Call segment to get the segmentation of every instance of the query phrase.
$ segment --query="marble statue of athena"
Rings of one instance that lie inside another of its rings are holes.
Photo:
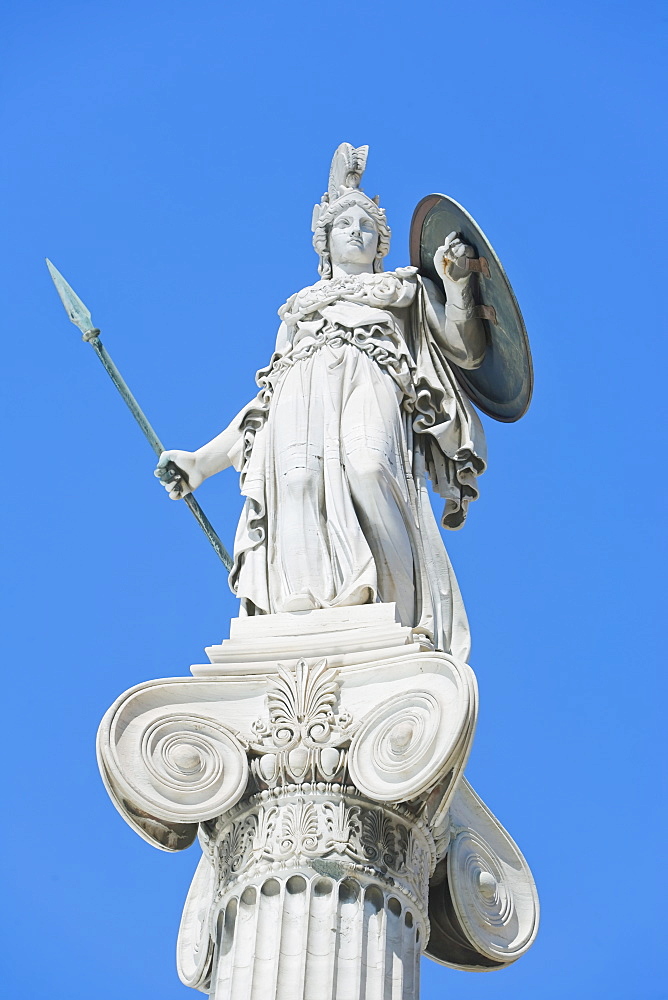
[[[475,252],[451,232],[434,260],[443,286],[439,291],[412,266],[385,273],[381,262],[389,250],[390,232],[383,209],[359,188],[369,148],[344,144],[334,154],[327,193],[313,213],[314,245],[320,259],[320,280],[292,295],[279,310],[280,322],[273,358],[256,376],[261,391],[216,438],[195,452],[165,451],[158,472],[171,460],[185,472],[190,489],[231,464],[240,471],[245,503],[236,536],[231,584],[248,616],[395,601],[401,623],[418,629],[433,639],[435,647],[467,660],[469,649],[468,625],[460,593],[427,496],[428,480],[444,501],[443,526],[457,530],[464,522],[469,501],[477,497],[476,478],[485,468],[485,441],[479,419],[454,377],[449,363],[471,370],[482,362],[487,339],[471,291],[472,273],[461,266]],[[187,490],[182,479],[174,479],[165,486],[176,499]]]
[[[210,476],[232,466],[239,472],[244,504],[236,534],[230,582],[241,603],[227,639],[206,648],[209,662],[190,666],[191,675],[144,682],[122,694],[106,713],[98,733],[98,762],[107,791],[124,820],[145,840],[164,851],[182,851],[198,839],[202,849],[178,932],[177,967],[182,982],[217,1000],[418,1000],[421,955],[457,969],[481,972],[508,967],[528,950],[538,930],[538,899],[530,870],[515,842],[463,776],[476,726],[478,697],[464,606],[429,498],[429,483],[444,502],[441,523],[451,530],[461,527],[485,466],[484,432],[470,400],[499,420],[517,420],[529,403],[532,367],[520,312],[497,256],[469,215],[446,195],[429,195],[415,209],[410,266],[383,273],[390,236],[383,209],[360,189],[368,149],[343,143],[334,153],[327,192],[313,212],[313,243],[319,258],[319,280],[293,294],[281,307],[275,352],[257,376],[259,392],[216,438],[195,451],[162,451],[156,472],[173,499],[185,497]]]

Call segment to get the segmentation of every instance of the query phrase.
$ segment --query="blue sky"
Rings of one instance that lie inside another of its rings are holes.
[[[254,391],[254,373],[270,356],[280,303],[316,276],[309,227],[312,206],[325,188],[331,151],[343,140],[371,146],[365,190],[380,193],[394,232],[388,267],[407,263],[407,233],[413,207],[426,193],[443,190],[465,205],[489,235],[515,287],[531,337],[536,374],[535,398],[526,419],[512,426],[486,421],[491,462],[464,531],[446,538],[470,614],[482,709],[468,777],[520,844],[534,871],[543,903],[542,929],[532,952],[508,971],[475,976],[424,963],[422,1000],[455,994],[459,1000],[657,1000],[668,996],[660,955],[665,936],[661,874],[666,813],[659,797],[665,690],[658,652],[663,633],[665,475],[661,439],[666,363],[665,49],[668,14],[661,2],[517,2],[253,3],[5,1],[1,5],[2,257],[5,609],[4,625],[5,851],[9,901],[4,907],[5,994],[23,998],[186,998],[173,966],[174,937],[198,849],[171,856],[152,850],[125,826],[106,798],[95,764],[94,737],[99,719],[119,693],[141,680],[187,673],[206,645],[222,640],[237,609],[220,567],[185,508],[168,502],[152,475],[152,454],[95,358],[62,312],[42,259],[49,255],[91,309],[107,346],[166,444],[194,449],[222,427]],[[240,507],[234,472],[204,485],[199,498],[228,546]]]

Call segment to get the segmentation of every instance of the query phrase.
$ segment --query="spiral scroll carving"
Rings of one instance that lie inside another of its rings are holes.
[[[465,683],[444,687],[440,678],[432,678],[432,689],[409,689],[398,702],[396,696],[384,702],[368,713],[352,742],[349,757],[350,774],[356,786],[365,794],[380,801],[395,802],[409,800],[428,790],[446,770],[466,754],[469,725],[474,706],[470,690]]]
[[[488,843],[471,829],[459,831],[454,839],[448,855],[448,877],[455,913],[469,940],[479,953],[494,961],[506,963],[516,960],[529,947],[535,935],[537,914],[522,867],[507,865]]]
[[[249,771],[245,750],[233,732],[214,720],[192,715],[169,714],[152,721],[143,731],[140,738],[122,742],[115,749],[116,765],[132,799],[153,816],[172,822],[199,822],[220,814],[236,803],[246,787]]]

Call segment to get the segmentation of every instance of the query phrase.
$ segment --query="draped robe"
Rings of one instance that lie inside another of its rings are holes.
[[[261,392],[239,413],[237,442],[229,457],[239,472],[245,502],[236,535],[230,583],[246,614],[275,613],[298,608],[332,607],[395,600],[400,620],[431,637],[436,647],[467,660],[471,641],[462,598],[429,501],[427,480],[445,501],[442,524],[453,530],[463,525],[469,501],[477,497],[476,478],[485,468],[484,436],[478,417],[456,381],[445,353],[448,347],[427,302],[424,283],[413,267],[387,273],[354,275],[320,281],[291,296],[278,312],[282,320],[274,356],[256,377]]]

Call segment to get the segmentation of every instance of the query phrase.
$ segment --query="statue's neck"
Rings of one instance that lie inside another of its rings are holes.
[[[358,275],[364,273],[373,273],[373,267],[367,264],[357,264],[344,262],[342,263],[332,263],[332,277],[335,278],[342,277],[346,275]]]

